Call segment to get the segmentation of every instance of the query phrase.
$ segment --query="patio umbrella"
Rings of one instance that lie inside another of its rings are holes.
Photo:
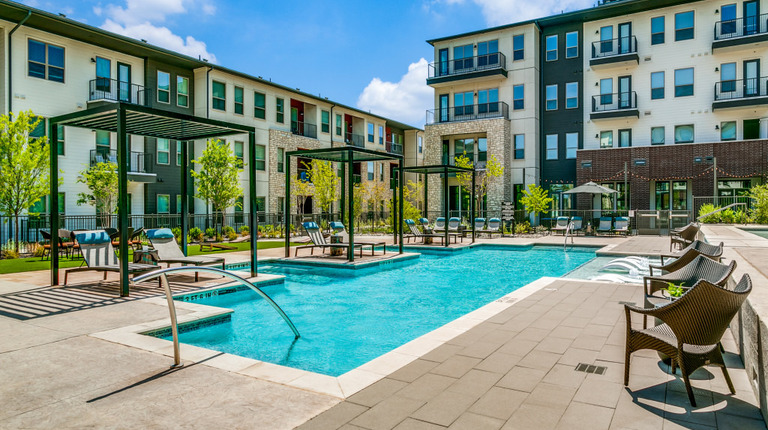
[[[594,194],[618,194],[618,191],[605,187],[591,181],[564,192],[561,194],[579,194],[577,193],[592,194],[594,199]],[[594,207],[594,204],[591,206]]]

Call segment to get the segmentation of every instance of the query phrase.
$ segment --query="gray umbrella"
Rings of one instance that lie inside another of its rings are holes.
[[[618,191],[605,187],[591,181],[564,192],[561,194],[575,194],[579,193],[592,194],[617,194]],[[594,201],[594,195],[593,198]],[[614,204],[615,207],[615,201]]]

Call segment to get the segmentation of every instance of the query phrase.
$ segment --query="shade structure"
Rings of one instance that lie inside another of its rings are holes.
[[[562,194],[576,194],[580,193],[591,194],[614,194],[618,193],[618,191],[605,187],[591,181],[576,187],[570,190],[562,192]]]

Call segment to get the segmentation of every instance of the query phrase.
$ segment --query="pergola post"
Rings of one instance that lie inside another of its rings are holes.
[[[403,228],[404,206],[404,179],[403,160],[400,160],[400,165],[398,171],[399,178],[398,183],[397,191],[399,195],[399,201],[397,222],[399,238],[399,253],[402,254],[403,252]],[[395,220],[394,213],[393,215],[393,220]]]
[[[258,221],[256,199],[255,199],[257,191],[256,188],[255,167],[256,163],[255,146],[255,132],[248,132],[249,144],[249,161],[250,165],[249,172],[249,225],[251,238],[250,243],[250,250],[251,276],[255,277],[258,273],[257,255],[258,229]]]
[[[353,152],[348,149],[346,153],[347,157],[347,162],[349,187],[348,210],[349,215],[348,230],[349,240],[348,255],[348,259],[350,262],[354,261],[354,197]]]
[[[475,241],[476,229],[475,225],[476,199],[476,178],[475,170],[472,171],[472,193],[470,207],[470,220],[472,227],[472,243],[476,242]]]
[[[121,296],[125,297],[129,296],[129,273],[128,266],[129,262],[128,257],[129,249],[128,242],[129,238],[128,233],[128,183],[127,169],[129,161],[128,140],[126,129],[126,112],[122,104],[118,103],[116,114],[118,173],[118,219],[119,241],[120,283]]]
[[[176,145],[181,145],[181,185],[182,189],[181,194],[181,211],[180,215],[181,221],[181,248],[182,252],[186,257],[188,254],[188,244],[187,237],[189,229],[189,206],[188,179],[189,175],[188,156],[188,149],[189,141],[178,141]]]
[[[429,175],[425,173],[426,174],[422,174],[422,176],[424,183],[424,194],[423,213],[422,211],[424,218],[430,219],[429,218],[428,205],[428,181]]]
[[[291,164],[291,156],[286,153],[285,172],[285,187],[284,210],[284,215],[283,220],[285,227],[285,258],[290,257],[290,210],[291,202],[290,198]]]
[[[341,180],[340,203],[340,216],[341,216],[340,220],[343,224],[345,221],[345,213],[346,209],[344,204],[345,200],[346,192],[346,162],[339,162],[341,169],[341,175],[340,173]]]
[[[57,149],[58,133],[58,128],[57,123],[51,122],[49,126],[49,135],[51,139],[48,144],[50,152],[50,177],[49,212],[51,243],[50,245],[51,249],[51,285],[59,285],[59,252],[58,233],[59,227],[58,186],[58,153]]]
[[[449,246],[448,217],[448,202],[449,198],[448,177],[448,169],[447,165],[444,169],[443,194],[443,216],[445,224],[444,227],[444,246],[447,247]]]

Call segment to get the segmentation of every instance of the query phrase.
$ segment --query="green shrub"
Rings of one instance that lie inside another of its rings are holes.
[[[199,242],[203,240],[203,236],[204,236],[203,232],[200,228],[196,227],[193,227],[193,228],[189,230],[189,235],[192,239],[193,240]]]
[[[181,228],[179,227],[174,227],[176,228],[172,228],[171,230],[174,236],[177,240],[181,237]]]
[[[709,216],[704,216],[716,211],[721,208],[719,206],[715,206],[712,204],[707,203],[702,205],[699,210],[698,216],[701,217],[701,222],[706,223],[716,223],[720,222],[721,212],[719,212]]]
[[[736,215],[734,211],[730,208],[724,210],[719,213],[720,217],[720,221],[721,223],[732,224],[734,223],[736,219]]]
[[[768,224],[768,184],[760,185],[753,187],[750,191],[750,196],[753,200],[752,203],[751,216],[752,222],[763,224]]]
[[[735,211],[735,215],[736,213],[735,223],[742,224],[747,224],[752,222],[751,217],[750,217],[748,212],[744,210],[739,210]]]
[[[216,237],[216,230],[212,227],[210,227],[205,230],[205,236],[212,238]]]
[[[515,234],[525,234],[530,232],[531,230],[531,226],[529,221],[527,221],[520,223],[516,224],[514,230],[515,230]]]
[[[245,236],[249,234],[250,233],[250,229],[249,226],[245,225],[244,225],[240,227],[240,234],[243,236]]]
[[[231,231],[228,235],[228,239],[232,241],[233,240],[237,239],[239,237],[238,234],[233,231]]]
[[[231,234],[229,233],[234,233],[235,231],[233,227],[229,226],[225,226],[222,230],[222,234],[228,236]]]
[[[44,252],[44,247],[40,244],[39,243],[34,245],[34,249],[33,254],[34,257],[42,257]]]

